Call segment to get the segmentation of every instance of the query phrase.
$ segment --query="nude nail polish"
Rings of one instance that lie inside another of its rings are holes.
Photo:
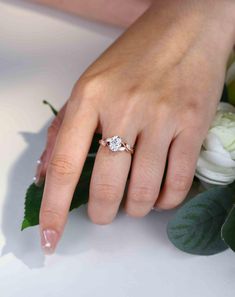
[[[59,235],[58,234],[55,230],[51,229],[46,229],[42,231],[41,236],[41,245],[43,250],[45,254],[53,254],[57,245],[59,239]]]

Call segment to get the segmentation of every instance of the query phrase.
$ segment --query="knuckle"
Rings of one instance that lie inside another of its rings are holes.
[[[201,104],[200,100],[192,100],[186,104],[182,112],[182,117],[183,121],[192,125],[192,124],[196,126],[196,125],[200,125],[200,118],[202,117],[198,117],[198,114],[201,114],[201,111],[204,110],[203,107],[202,102]]]
[[[154,191],[151,187],[138,185],[140,186],[134,186],[132,190],[130,192],[128,196],[128,198],[130,201],[131,202],[139,204],[149,204],[151,203],[156,199]]]
[[[54,177],[60,181],[67,180],[66,178],[71,178],[69,177],[76,175],[75,162],[68,157],[63,155],[57,155],[55,156],[54,156],[48,165],[48,174]]]
[[[139,121],[138,117],[133,116],[142,112],[143,108],[143,103],[138,100],[142,97],[140,93],[136,94],[137,91],[133,91],[132,89],[130,89],[123,91],[123,96],[119,100],[114,102],[116,111],[120,111],[114,113],[113,110],[114,107],[108,108],[105,114],[107,118],[110,118],[110,111],[115,120],[119,122],[119,125],[126,127],[128,125],[130,125],[130,119],[132,120],[131,124],[136,126],[136,125]]]
[[[166,186],[170,187],[172,190],[177,191],[184,192],[188,190],[190,188],[191,184],[191,180],[187,174],[179,172],[181,173],[175,173],[172,177],[168,182]]]
[[[136,99],[140,98],[140,97],[142,93],[142,88],[141,83],[139,84],[134,84],[127,89],[125,93],[125,99],[131,99],[131,103],[133,100],[133,98],[137,98]]]
[[[157,110],[158,114],[163,115],[168,114],[172,109],[171,102],[164,97],[161,97],[157,103],[157,108],[158,106]]]
[[[96,201],[97,202],[103,204],[116,204],[120,199],[120,189],[116,186],[111,184],[105,183],[97,183],[94,187],[94,198]]]
[[[169,120],[169,118],[171,118],[175,116],[173,113],[174,108],[173,108],[171,103],[167,100],[164,98],[163,98],[157,102],[157,104],[156,108],[152,109],[151,113],[152,117],[154,120],[155,125],[160,125],[164,122],[170,121]]]
[[[40,213],[40,221],[44,223],[46,222],[50,222],[53,225],[58,225],[61,221],[61,220],[64,216],[64,214],[54,209],[48,208],[44,208],[46,209],[42,209],[42,211]]]
[[[103,89],[104,85],[102,77],[98,74],[99,75],[88,76],[84,76],[79,79],[74,86],[69,101],[71,102],[76,101],[76,103],[78,98],[81,103],[82,102],[92,101],[99,96],[96,95],[100,93],[101,93],[102,89]]]

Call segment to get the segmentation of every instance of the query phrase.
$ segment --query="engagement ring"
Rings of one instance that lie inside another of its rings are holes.
[[[132,155],[134,151],[134,148],[130,146],[130,145],[123,141],[121,137],[119,136],[113,136],[108,138],[102,139],[100,139],[99,142],[101,145],[106,146],[112,151],[114,152],[121,151],[126,151],[131,153]]]

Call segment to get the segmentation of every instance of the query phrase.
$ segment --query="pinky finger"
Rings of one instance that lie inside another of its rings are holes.
[[[203,140],[200,136],[194,136],[199,134],[189,129],[181,132],[173,141],[170,148],[168,158],[168,164],[166,176],[162,189],[154,207],[158,209],[171,209],[177,207],[185,198],[191,187],[195,172],[197,160],[198,158]]]

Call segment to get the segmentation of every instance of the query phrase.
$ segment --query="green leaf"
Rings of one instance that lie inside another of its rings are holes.
[[[26,228],[31,226],[36,225],[39,223],[39,213],[43,191],[44,186],[43,185],[39,187],[37,187],[34,183],[32,184],[31,184],[27,190],[26,194],[25,203],[25,208],[24,219],[22,223],[21,230],[21,231]]]
[[[235,206],[234,204],[226,219],[222,227],[221,234],[222,238],[227,245],[235,252]],[[234,182],[233,191],[234,189],[233,194],[235,198],[235,184]]]
[[[43,103],[49,106],[55,116],[57,116],[58,112],[48,101],[44,100],[43,99]]]
[[[235,207],[234,205],[228,216],[223,226],[222,227],[221,234],[222,238],[227,245],[234,251],[235,251]]]
[[[227,90],[228,88],[228,102],[235,106],[235,80],[234,80],[228,85]]]
[[[43,193],[44,187],[44,183],[39,187],[33,183],[29,187],[26,193],[25,202],[25,209],[24,218],[22,223],[21,230],[31,226],[39,225],[39,215],[40,209]],[[87,157],[87,158],[84,164],[83,170],[73,196],[70,207],[70,211],[75,208],[77,208],[83,204],[86,204],[88,201],[89,191],[89,187],[91,175],[95,159],[92,157]]]
[[[168,224],[167,231],[169,239],[176,247],[183,251],[191,254],[204,255],[212,255],[223,251],[227,249],[227,246],[221,238],[221,228],[226,218],[234,203],[234,192],[231,186],[225,187],[216,187],[209,189],[209,190],[199,194],[189,201],[187,202],[178,210],[173,218]]]

